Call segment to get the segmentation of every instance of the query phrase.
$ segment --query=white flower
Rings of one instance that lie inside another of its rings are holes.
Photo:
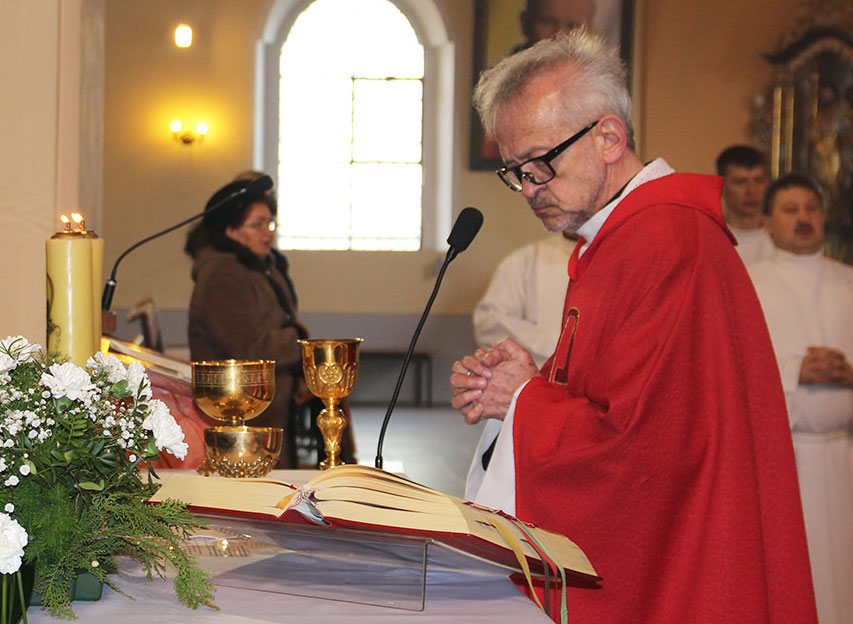
[[[111,354],[106,354],[99,351],[87,360],[86,367],[90,369],[102,369],[107,372],[109,381],[114,384],[120,381],[127,379],[127,370],[124,364],[115,356]]]
[[[188,445],[184,440],[184,434],[181,428],[172,416],[166,404],[156,398],[149,403],[149,412],[142,424],[143,428],[153,431],[156,448],[164,449],[179,459],[183,460],[187,453]]]
[[[12,487],[16,486],[19,482],[18,476],[14,475],[13,474],[4,481],[4,485],[8,487]]]
[[[6,503],[5,507],[4,505],[4,509],[7,513],[11,513],[14,512],[15,507],[13,503]]]
[[[152,393],[150,383],[144,368],[138,361],[134,361],[128,366],[127,373],[128,387],[135,396],[138,394],[141,400],[146,400],[152,398]]]
[[[33,355],[41,350],[41,345],[29,343],[27,339],[22,336],[8,336],[0,342],[0,372],[6,372],[15,368],[17,364],[31,360]]]
[[[19,467],[19,471],[21,475],[26,476],[30,474],[31,470],[30,465],[28,464],[23,464]]]
[[[0,573],[5,574],[11,574],[17,572],[21,565],[22,558],[24,554],[24,548],[28,542],[28,536],[26,530],[15,520],[5,513],[0,513]]]
[[[52,364],[49,369],[50,373],[44,372],[41,377],[41,382],[47,386],[55,398],[60,398],[64,396],[71,400],[87,400],[96,389],[87,371],[72,363],[68,362],[61,364]]]

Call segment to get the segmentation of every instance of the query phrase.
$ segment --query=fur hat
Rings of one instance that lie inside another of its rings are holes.
[[[240,224],[243,212],[251,205],[257,202],[262,202],[267,205],[272,213],[276,215],[276,201],[265,192],[245,192],[229,200],[223,205],[217,207],[218,204],[232,195],[246,189],[252,181],[248,180],[237,180],[227,184],[216,192],[208,201],[205,208],[205,214],[202,220],[202,224],[209,229],[222,232],[229,227],[235,227]]]

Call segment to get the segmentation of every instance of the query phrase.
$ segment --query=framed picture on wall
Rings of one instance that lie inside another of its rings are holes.
[[[475,10],[474,57],[474,85],[483,70],[493,65],[506,55],[524,48],[552,35],[569,24],[586,25],[599,33],[609,42],[618,47],[630,70],[635,0],[476,0]],[[485,134],[476,112],[472,109],[470,167],[474,170],[494,170],[503,165],[495,143]]]

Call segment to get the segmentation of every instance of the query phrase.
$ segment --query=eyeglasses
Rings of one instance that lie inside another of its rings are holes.
[[[244,224],[246,228],[254,230],[259,232],[262,231],[268,231],[275,232],[277,228],[276,221],[272,220],[268,220],[264,219],[266,220],[249,223]]]
[[[495,172],[512,191],[522,192],[522,183],[525,179],[532,184],[539,185],[545,184],[555,177],[556,173],[550,163],[559,155],[576,142],[598,124],[598,119],[583,128],[569,138],[541,156],[533,158],[513,167],[503,167]]]

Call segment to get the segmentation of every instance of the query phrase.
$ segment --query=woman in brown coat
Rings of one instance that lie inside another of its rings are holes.
[[[287,425],[293,402],[294,389],[301,376],[301,348],[296,339],[307,337],[307,332],[297,319],[296,296],[287,272],[287,260],[274,249],[276,200],[264,192],[246,192],[231,202],[205,214],[201,224],[190,232],[185,249],[194,259],[192,274],[195,284],[189,310],[189,342],[192,360],[253,359],[270,359],[276,361],[276,387],[273,402],[261,415],[248,422],[249,426],[273,426],[285,428],[285,436],[291,435]],[[207,209],[250,184],[248,180],[239,180],[226,185],[210,198]],[[288,452],[283,452],[280,467],[288,464]]]

